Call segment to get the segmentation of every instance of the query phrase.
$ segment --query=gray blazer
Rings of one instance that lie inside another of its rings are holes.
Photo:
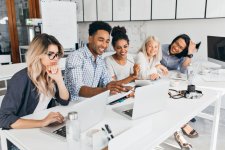
[[[29,77],[27,72],[27,68],[25,68],[15,74],[10,80],[7,87],[7,91],[5,96],[2,102],[0,110],[0,128],[7,129],[11,129],[11,124],[12,124],[18,120],[19,118],[33,113],[37,105],[39,100],[39,96],[35,86],[32,81]],[[55,97],[51,99],[50,103],[48,104],[48,108],[50,108],[56,106],[56,101],[62,105],[68,105],[69,101],[62,100],[59,96],[58,88],[56,85],[56,90]]]

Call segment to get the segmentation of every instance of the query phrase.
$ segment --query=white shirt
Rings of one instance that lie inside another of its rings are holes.
[[[150,61],[144,56],[143,52],[139,52],[136,58],[136,63],[140,65],[140,69],[139,78],[142,79],[150,79],[150,75],[154,73],[157,73],[156,65],[160,64],[160,60],[157,60],[154,56]]]
[[[52,97],[47,96],[41,93],[39,97],[39,101],[38,104],[33,113],[34,113],[47,109],[47,107],[52,98]]]
[[[116,80],[120,80],[124,79],[128,77],[133,73],[133,69],[134,63],[130,63],[133,62],[134,62],[133,57],[129,55],[127,55],[127,59],[128,59],[125,65],[118,64],[112,56],[109,56],[105,58],[105,60],[108,72],[111,77],[115,76]]]

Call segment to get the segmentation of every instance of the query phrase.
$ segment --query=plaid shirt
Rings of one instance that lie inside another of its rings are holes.
[[[108,74],[106,67],[105,62],[102,56],[97,56],[96,61],[93,55],[90,51],[86,45],[78,50],[69,55],[66,61],[65,76],[65,83],[71,95],[71,100],[78,100],[79,98],[79,93],[80,89],[82,86],[95,87],[105,87],[110,81],[110,77]]]

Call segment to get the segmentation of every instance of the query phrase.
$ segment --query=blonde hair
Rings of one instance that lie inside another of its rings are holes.
[[[149,36],[142,45],[140,49],[138,50],[143,53],[146,59],[148,58],[147,52],[146,51],[146,47],[147,43],[152,42],[157,42],[158,44],[159,50],[158,48],[158,52],[154,57],[153,55],[153,59],[159,60],[159,62],[162,58],[162,54],[161,45],[157,37],[153,36]]]
[[[42,93],[47,96],[54,96],[55,92],[54,91],[54,82],[47,74],[44,67],[41,62],[41,56],[45,55],[48,51],[48,46],[52,44],[57,46],[59,51],[60,56],[63,56],[63,50],[62,46],[56,38],[50,35],[46,34],[40,34],[35,37],[30,44],[26,55],[26,59],[28,68],[28,75],[32,81],[35,85],[39,94]]]

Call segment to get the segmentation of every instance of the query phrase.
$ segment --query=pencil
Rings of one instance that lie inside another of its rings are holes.
[[[130,62],[133,64],[136,64],[134,62],[128,59],[126,60]]]

